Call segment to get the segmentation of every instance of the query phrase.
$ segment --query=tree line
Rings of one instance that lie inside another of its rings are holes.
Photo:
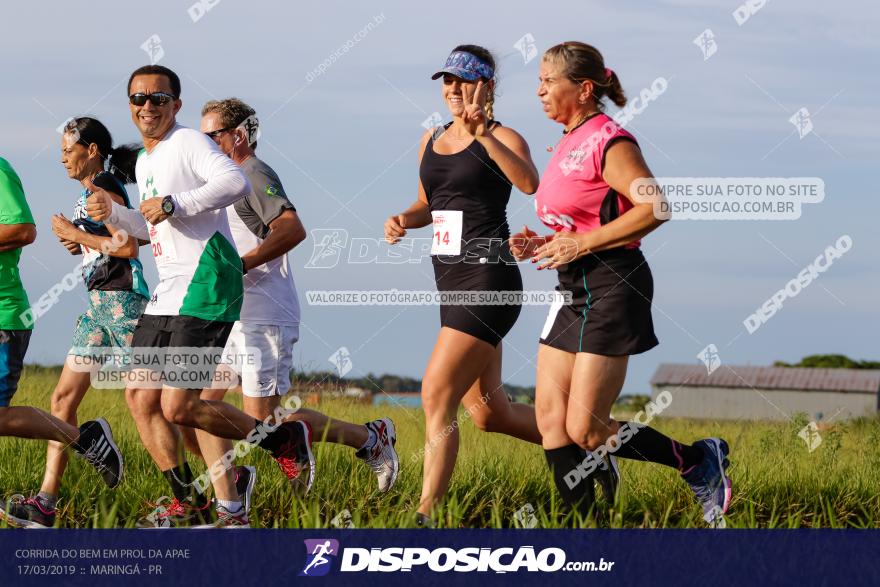
[[[803,357],[798,363],[791,364],[783,361],[774,361],[773,367],[797,367],[820,368],[836,368],[859,369],[880,369],[880,361],[859,360],[855,360],[841,354],[820,354]]]

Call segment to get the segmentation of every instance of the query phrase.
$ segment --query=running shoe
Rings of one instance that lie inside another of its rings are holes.
[[[249,512],[252,501],[252,495],[256,480],[256,469],[252,466],[235,466],[235,483],[237,492],[244,507],[245,512]]]
[[[716,438],[710,438],[696,441],[693,446],[697,447],[704,453],[704,459],[697,465],[682,474],[682,478],[688,483],[702,507],[704,515],[702,519],[713,528],[724,528],[726,523],[723,517],[729,506],[732,494],[731,481],[726,474],[726,470],[729,465],[728,457],[729,449],[725,440]]]
[[[11,525],[23,528],[53,528],[56,516],[55,510],[47,507],[35,496],[26,498],[21,494],[12,495],[7,501],[0,503],[0,515]]]
[[[382,418],[364,424],[374,434],[374,443],[370,446],[364,446],[355,453],[356,457],[362,459],[374,472],[377,478],[380,492],[388,492],[396,481],[399,471],[399,459],[395,449],[396,439],[396,434],[393,422],[390,418]]]
[[[80,435],[76,445],[77,454],[91,464],[100,474],[108,487],[115,488],[123,478],[123,458],[121,452],[115,443],[108,422],[102,418],[95,420],[86,422],[79,427]]]
[[[295,421],[282,423],[278,431],[286,431],[287,439],[278,450],[271,453],[290,482],[295,494],[305,496],[313,486],[315,475],[315,461],[311,446],[311,428],[306,422],[299,420]]]
[[[216,521],[212,523],[194,526],[193,529],[205,529],[214,528],[233,529],[250,528],[247,512],[243,506],[237,511],[233,513],[223,506],[219,504],[215,506],[216,517]]]
[[[202,506],[194,506],[187,500],[182,502],[175,498],[169,498],[164,496],[155,504],[155,509],[148,515],[140,519],[137,524],[137,528],[170,528],[187,527],[197,524],[207,524],[212,523],[210,503],[206,503]]]
[[[595,477],[584,480],[584,494],[579,503],[573,508],[575,512],[574,519],[576,523],[581,516],[585,521],[591,519],[601,526],[606,523],[604,511],[597,506],[595,488],[593,481]]]
[[[620,476],[617,459],[614,455],[606,454],[601,462],[594,475],[602,491],[602,493],[606,501],[611,504],[615,503],[616,496],[619,486]]]
[[[416,512],[415,517],[415,524],[417,528],[434,528],[434,523],[432,519],[428,516],[419,512]]]

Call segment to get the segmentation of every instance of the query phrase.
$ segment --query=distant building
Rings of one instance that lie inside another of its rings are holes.
[[[800,412],[815,420],[842,420],[877,414],[880,388],[880,370],[763,367],[722,365],[709,374],[704,365],[672,364],[661,364],[651,379],[652,399],[665,390],[671,393],[672,401],[662,413],[663,417],[745,420],[786,420]]]

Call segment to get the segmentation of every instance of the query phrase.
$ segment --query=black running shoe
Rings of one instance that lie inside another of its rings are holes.
[[[283,422],[278,432],[287,433],[287,438],[277,451],[272,452],[273,457],[290,482],[295,494],[305,496],[313,486],[315,475],[315,460],[311,448],[311,430],[308,424],[303,421]]]
[[[256,469],[252,466],[235,466],[235,483],[237,491],[246,513],[249,512],[252,501],[252,495],[256,480]]]
[[[23,528],[53,528],[56,516],[54,509],[47,508],[36,496],[26,498],[22,495],[14,495],[0,504],[0,515],[11,525]]]
[[[121,482],[123,475],[123,459],[122,454],[114,441],[110,427],[106,420],[100,418],[96,420],[86,422],[79,427],[80,435],[75,447],[77,454],[91,464],[101,475],[108,487],[114,488]]]
[[[620,476],[616,456],[606,454],[601,462],[594,475],[601,489],[605,500],[610,504],[614,505],[619,484]]]

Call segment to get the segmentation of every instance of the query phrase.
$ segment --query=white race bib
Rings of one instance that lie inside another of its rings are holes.
[[[151,249],[157,265],[173,262],[177,260],[176,250],[173,242],[170,227],[167,220],[157,225],[149,225],[149,232],[151,243]]]
[[[433,225],[433,237],[431,255],[459,255],[461,252],[461,241],[463,221],[463,211],[443,210],[441,211],[432,211]]]
[[[95,250],[85,245],[80,244],[81,250],[83,256],[82,263],[85,266],[90,264],[94,262],[102,256],[100,250]]]

